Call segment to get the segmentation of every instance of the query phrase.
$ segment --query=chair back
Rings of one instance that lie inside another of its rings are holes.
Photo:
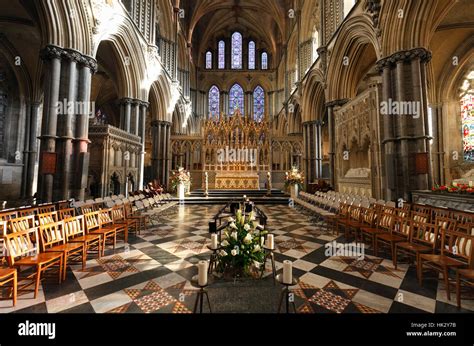
[[[58,211],[59,218],[60,220],[64,220],[64,219],[76,216],[76,212],[75,208],[66,208]]]
[[[127,221],[126,220],[126,219],[124,207],[123,205],[115,205],[112,209],[112,218],[114,223],[117,222]]]
[[[16,210],[11,210],[13,211],[8,211],[0,213],[0,221],[9,221],[11,219],[16,218],[18,213],[17,212]]]
[[[396,215],[391,211],[393,210],[387,210],[389,211],[384,211],[378,221],[378,225],[377,228],[388,232],[389,231],[390,231],[392,226],[393,220]]]
[[[18,216],[20,216],[20,217],[33,215],[33,216],[37,214],[37,208],[35,207],[28,207],[26,208],[22,208],[18,209]]]
[[[11,233],[6,234],[4,239],[6,244],[7,252],[7,260],[9,265],[13,266],[16,260],[21,257],[35,256],[35,255],[39,254],[39,250],[37,241],[38,237],[38,231],[37,227],[36,227],[24,230],[21,230],[17,232]]]
[[[412,211],[417,213],[421,215],[422,214],[426,215],[426,217],[427,221],[422,221],[424,222],[428,222],[430,221],[429,218],[431,214],[431,211],[432,207],[426,205],[414,204],[412,207]]]
[[[108,208],[110,209],[103,209],[98,212],[99,214],[100,227],[111,225],[113,225],[114,221],[112,215],[112,209]]]
[[[36,224],[34,215],[28,215],[30,216],[26,216],[20,217],[7,221],[7,231],[10,232],[16,232],[31,229],[29,228],[34,228]]]
[[[441,253],[446,256],[453,257],[466,263],[470,268],[474,268],[474,235],[468,234],[447,229],[442,229],[441,232],[442,241],[441,242]]]
[[[64,219],[63,221],[65,236],[66,241],[67,241],[72,238],[80,237],[85,235],[85,230],[84,215],[80,215],[80,216],[69,217]]]
[[[88,204],[84,205],[80,207],[81,211],[82,214],[84,215],[88,213],[90,213],[94,211],[96,211],[93,206],[93,204]]]
[[[101,225],[99,215],[99,211],[95,211],[88,213],[84,214],[85,224],[87,232],[90,232],[97,229],[100,229]]]
[[[438,216],[437,216],[433,219],[435,220],[434,223],[436,225],[441,229],[447,230],[451,230],[455,231],[456,229],[456,220],[448,217]]]
[[[41,239],[41,250],[43,251],[54,246],[59,245],[65,244],[65,239],[63,225],[63,221],[51,223],[39,226],[39,231]]]
[[[427,223],[429,222],[429,218],[428,214],[422,212],[416,211],[412,211],[411,213],[411,217],[413,221],[423,223]]]
[[[417,221],[412,220],[410,232],[410,242],[420,245],[426,246],[430,248],[434,251],[438,242],[438,229],[439,229],[436,225]]]
[[[52,211],[54,212],[48,212],[39,214],[36,216],[38,223],[39,226],[44,225],[50,223],[58,222],[58,215],[56,211]]]
[[[467,234],[474,235],[474,223],[461,223],[456,225],[456,231],[461,232]]]
[[[55,205],[53,204],[47,204],[43,205],[40,205],[36,208],[38,209],[37,213],[39,214],[50,213],[55,211]]]
[[[410,235],[410,225],[411,221],[409,217],[399,216],[401,215],[395,215],[392,220],[392,227],[391,225],[392,234],[408,239]]]

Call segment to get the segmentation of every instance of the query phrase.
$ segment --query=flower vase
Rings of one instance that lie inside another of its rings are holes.
[[[294,184],[290,185],[290,190],[291,198],[294,199],[298,197],[298,186],[297,184]]]
[[[183,183],[179,183],[181,184],[178,184],[177,191],[177,196],[179,199],[180,200],[184,200],[185,196],[185,185]]]

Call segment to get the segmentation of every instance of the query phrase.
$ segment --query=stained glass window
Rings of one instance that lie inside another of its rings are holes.
[[[462,131],[463,145],[464,159],[465,161],[474,162],[474,94],[472,86],[474,83],[474,71],[472,71],[464,82],[462,88],[463,94],[461,100]]]
[[[221,69],[225,69],[225,43],[222,39],[218,44],[218,68]]]
[[[237,110],[238,109],[243,116],[244,114],[244,92],[242,87],[238,84],[234,84],[230,90],[229,95],[229,115],[233,115],[236,109]]]
[[[257,86],[254,91],[253,95],[254,101],[254,120],[258,122],[262,121],[264,117],[265,103],[265,93],[262,87],[258,86]]]
[[[248,69],[255,69],[255,54],[256,46],[254,41],[250,41],[249,44],[248,52],[249,58],[248,65]]]
[[[212,54],[209,50],[206,54],[206,69],[212,69]]]
[[[242,36],[239,32],[235,32],[232,36],[232,53],[231,68],[234,69],[242,69]]]
[[[261,68],[264,70],[268,69],[268,54],[265,52],[263,52],[261,56]]]
[[[214,85],[210,88],[209,93],[209,117],[212,118],[218,118],[220,111],[220,91],[218,87]]]

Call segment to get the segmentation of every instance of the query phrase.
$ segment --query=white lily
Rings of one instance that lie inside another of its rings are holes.
[[[243,240],[245,244],[249,244],[252,240],[252,236],[251,234],[247,234]]]
[[[261,251],[261,249],[260,244],[259,246],[258,244],[254,247],[253,252],[257,252]]]
[[[233,222],[229,224],[229,227],[234,229],[238,229],[234,222]]]
[[[235,239],[236,241],[238,237],[238,236],[237,232],[232,232],[231,235],[231,237]]]
[[[245,224],[244,227],[245,230],[248,231],[251,229],[250,225],[249,224]]]
[[[221,246],[226,247],[230,244],[227,242],[229,241],[225,240],[221,242]]]
[[[232,256],[236,256],[237,254],[237,252],[234,248],[232,251],[231,249],[231,254]]]
[[[228,256],[228,254],[225,250],[221,250],[220,255],[223,257]]]

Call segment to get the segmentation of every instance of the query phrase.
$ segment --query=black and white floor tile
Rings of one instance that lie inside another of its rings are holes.
[[[221,206],[186,205],[178,207],[140,235],[130,237],[128,244],[119,243],[115,250],[107,249],[105,257],[100,259],[90,258],[85,269],[74,265],[69,267],[66,281],[60,285],[47,282],[43,283],[37,298],[33,299],[31,293],[19,297],[16,308],[12,308],[11,300],[0,300],[0,313],[18,312],[83,313],[192,313],[197,289],[191,285],[190,280],[197,272],[197,261],[210,258],[210,252],[206,247],[210,242],[208,222]],[[393,313],[412,312],[425,313],[474,312],[474,300],[462,300],[462,310],[456,307],[454,293],[448,301],[443,282],[429,274],[421,287],[418,283],[414,267],[404,263],[395,269],[390,259],[372,256],[369,248],[363,259],[343,256],[327,256],[325,244],[333,241],[344,242],[343,238],[330,234],[298,210],[285,206],[262,206],[268,217],[268,230],[275,234],[275,257],[277,270],[281,271],[283,261],[287,259],[293,262],[293,273],[300,278],[299,284],[292,287],[297,313]],[[213,312],[277,312],[281,287],[274,283],[269,262],[265,274],[261,280],[247,279],[236,281],[216,280],[208,289]]]

